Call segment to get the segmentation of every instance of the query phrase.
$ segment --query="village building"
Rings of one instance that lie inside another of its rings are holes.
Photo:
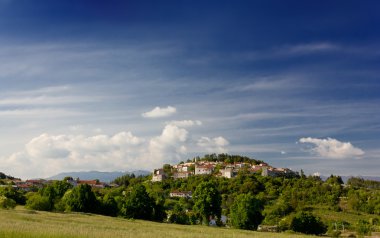
[[[291,177],[296,175],[297,174],[293,171],[287,168],[279,168],[265,167],[265,165],[262,169],[262,171],[261,175],[264,176],[269,176],[273,177],[282,176],[286,176]]]
[[[106,183],[100,182],[97,180],[78,180],[77,182],[77,186],[78,185],[86,184],[89,185],[94,188],[104,188],[108,186]]]
[[[238,170],[235,169],[231,167],[226,167],[228,168],[222,169],[220,171],[222,177],[231,178],[236,177],[238,173]]]
[[[167,177],[163,169],[156,169],[153,171],[152,182],[159,182],[163,181]]]
[[[174,191],[169,193],[170,197],[188,198],[192,198],[192,192],[190,191]]]
[[[210,164],[206,164],[208,165],[195,165],[195,175],[208,175],[212,174],[213,170],[214,170],[214,166]]]
[[[173,174],[173,178],[176,179],[185,179],[191,176],[193,174],[190,172],[176,172]]]

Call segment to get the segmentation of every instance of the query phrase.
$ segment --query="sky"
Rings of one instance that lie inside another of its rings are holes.
[[[380,1],[358,1],[282,1],[278,0],[258,1],[241,0],[237,1],[210,0],[116,1],[76,0],[60,1],[38,0],[0,0],[0,172],[25,179],[51,176],[61,172],[78,171],[131,171],[139,169],[149,170],[210,153],[240,154],[265,161],[276,167],[285,167],[308,174],[380,176]]]

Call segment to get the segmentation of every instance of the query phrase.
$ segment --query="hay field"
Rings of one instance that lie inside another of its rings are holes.
[[[22,207],[19,207],[14,210],[0,210],[0,237],[13,238],[65,238],[69,237],[80,238],[115,238],[119,237],[132,238],[148,238],[155,237],[176,238],[180,237],[187,238],[212,238],[216,237],[221,238],[258,238],[271,237],[275,238],[296,237],[311,237],[302,235],[288,234],[264,233],[231,229],[200,226],[189,226],[159,223],[137,220],[128,220],[120,218],[115,218],[97,215],[72,213],[68,214],[43,212],[39,212],[26,210]]]

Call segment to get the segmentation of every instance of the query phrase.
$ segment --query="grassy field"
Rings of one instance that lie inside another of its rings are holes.
[[[38,212],[26,210],[21,207],[19,207],[14,210],[0,210],[0,237],[13,238],[65,238],[63,237],[88,238],[115,238],[119,237],[144,238],[158,237],[173,238],[195,238],[199,237],[206,238],[212,238],[216,237],[221,238],[261,238],[268,237],[279,238],[292,237],[301,238],[310,236],[291,234],[264,233],[231,229],[200,226],[190,226],[167,224],[136,220],[133,221],[120,218],[114,218],[89,214],[66,214],[43,212]]]

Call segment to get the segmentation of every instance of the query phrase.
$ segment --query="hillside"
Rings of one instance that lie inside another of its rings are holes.
[[[68,238],[72,237],[79,238],[114,238],[123,237],[146,238],[156,237],[175,238],[215,238],[213,237],[227,238],[231,237],[238,238],[262,238],[267,237],[280,238],[293,237],[297,238],[310,237],[305,235],[265,233],[231,229],[216,229],[211,227],[201,226],[188,226],[160,223],[151,222],[139,220],[129,220],[89,214],[69,213],[70,214],[29,211],[19,207],[15,210],[0,210],[0,237],[15,238]]]
[[[0,186],[1,207],[12,209],[18,204],[32,210],[60,212],[87,212],[89,220],[100,215],[187,225],[206,224],[250,230],[267,230],[289,232],[296,231],[308,234],[332,234],[337,228],[339,232],[361,232],[365,229],[366,234],[380,232],[380,182],[358,178],[350,178],[345,185],[341,177],[332,175],[326,179],[315,176],[307,176],[282,168],[275,168],[264,162],[239,156],[221,155],[200,157],[173,165],[165,164],[160,168],[155,170],[152,176],[135,176],[126,174],[115,179],[112,186],[99,187],[97,183],[82,183],[63,180],[49,181],[15,181],[15,186]],[[295,226],[297,220],[305,221],[312,220],[317,229],[309,230]],[[14,214],[31,217],[21,219],[33,221],[44,217],[29,215],[46,213],[19,211]],[[60,175],[75,177],[84,175],[75,173]],[[87,175],[98,176],[100,172],[86,172]],[[31,187],[24,188],[22,183],[31,183]],[[204,229],[204,226],[198,226],[194,229]],[[180,227],[186,230],[189,226]]]

